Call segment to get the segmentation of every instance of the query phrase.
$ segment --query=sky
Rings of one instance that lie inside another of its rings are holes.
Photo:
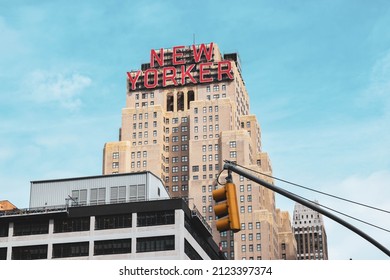
[[[139,69],[141,64],[149,61],[150,50],[197,43],[217,43],[222,53],[239,52],[242,72],[250,98],[250,111],[259,119],[262,135],[262,150],[268,153],[272,162],[274,176],[321,191],[390,211],[390,1],[367,1],[360,0],[233,1],[22,1],[0,0],[0,200],[8,200],[20,208],[28,208],[30,181],[102,174],[102,158],[104,142],[117,141],[121,122],[121,110],[125,105],[127,71]],[[357,259],[370,260],[389,259],[385,254],[362,238],[325,217],[330,259],[339,260]],[[390,230],[390,218],[388,213],[361,207],[276,181],[276,185],[349,215]],[[342,217],[390,249],[390,233],[344,217]],[[277,195],[276,205],[292,214],[294,202]]]

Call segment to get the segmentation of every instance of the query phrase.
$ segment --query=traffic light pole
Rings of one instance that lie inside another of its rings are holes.
[[[320,213],[329,218],[344,226],[350,230],[354,232],[371,243],[383,252],[390,257],[390,250],[388,249],[370,236],[354,226],[339,217],[315,204],[281,188],[267,182],[245,171],[240,168],[235,164],[229,161],[225,161],[224,168],[229,171],[232,171],[265,187],[272,190],[305,206]]]

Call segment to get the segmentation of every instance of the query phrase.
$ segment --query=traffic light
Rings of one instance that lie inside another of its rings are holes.
[[[216,202],[221,202],[214,206],[214,211],[216,216],[218,216],[218,219],[216,223],[217,230],[221,232],[222,231],[231,230],[235,232],[241,231],[239,214],[237,201],[236,188],[234,184],[231,180],[228,180],[224,187],[217,189],[212,192],[213,198]]]

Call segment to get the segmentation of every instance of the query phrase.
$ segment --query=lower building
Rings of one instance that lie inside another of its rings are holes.
[[[18,209],[14,207],[0,211],[0,260],[65,259],[155,259],[226,259],[212,237],[212,230],[197,209],[190,209],[186,201],[181,198],[170,198],[160,179],[149,172],[139,172],[98,176],[37,181],[31,182],[30,209]]]
[[[317,259],[323,260],[327,260],[328,258],[327,237],[322,215],[316,211],[302,205],[296,202],[294,209],[293,227],[296,241],[297,243],[297,260],[313,260]]]
[[[178,198],[160,200],[89,206],[78,206],[50,209],[45,208],[24,210],[6,211],[0,217],[0,260],[67,259],[134,259],[141,260],[151,259],[155,260],[162,259],[188,260],[193,259],[224,259],[223,255],[219,251],[218,245],[213,241],[211,231],[196,210],[190,210],[184,200]]]

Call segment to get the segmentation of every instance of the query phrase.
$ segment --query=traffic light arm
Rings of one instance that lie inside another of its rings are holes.
[[[245,171],[240,168],[235,164],[229,161],[225,161],[224,168],[229,171],[232,171],[265,187],[271,190],[295,201],[309,208],[318,212],[342,225],[359,235],[371,243],[383,252],[390,257],[390,250],[388,249],[370,236],[346,221],[337,216],[332,213],[305,199],[281,188],[267,182]]]

